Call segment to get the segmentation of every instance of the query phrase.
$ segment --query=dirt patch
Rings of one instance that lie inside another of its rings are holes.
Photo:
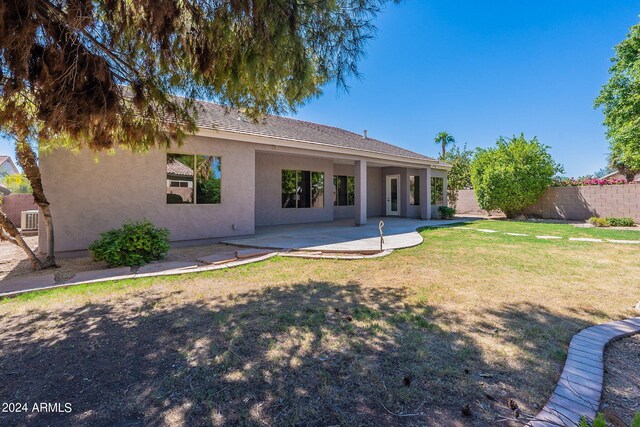
[[[624,427],[630,425],[636,411],[640,411],[640,333],[630,337],[614,342],[605,350],[605,371],[603,393],[600,408],[611,425]]]

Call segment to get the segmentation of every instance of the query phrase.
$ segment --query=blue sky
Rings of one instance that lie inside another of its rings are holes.
[[[331,84],[320,98],[311,100],[296,113],[297,118],[333,125],[357,132],[367,129],[371,136],[432,156],[439,152],[432,139],[438,131],[447,131],[471,148],[491,146],[498,137],[524,132],[527,137],[535,136],[551,147],[554,158],[565,166],[567,176],[576,176],[594,172],[605,165],[607,150],[601,112],[593,109],[593,101],[608,76],[613,46],[624,39],[629,27],[639,21],[640,2],[627,0],[494,0],[490,1],[405,0],[398,5],[389,5],[376,20],[378,34],[367,46],[367,55],[360,64],[362,80],[350,79],[350,92],[339,91]],[[10,145],[0,139],[0,153],[13,153]]]
[[[449,131],[461,143],[467,142],[469,147],[488,147],[500,136],[509,136],[523,132],[528,137],[537,136],[541,142],[551,146],[554,158],[565,166],[567,176],[576,176],[594,172],[605,165],[608,148],[602,125],[602,112],[593,109],[593,101],[608,76],[613,46],[625,38],[629,27],[639,21],[640,2],[623,0],[554,0],[496,0],[490,1],[406,0],[400,4],[388,6],[376,21],[379,32],[367,49],[367,56],[361,63],[362,81],[352,80],[349,93],[340,92],[329,86],[320,98],[311,101],[298,111],[297,118],[334,125],[358,132],[366,128],[371,136],[432,156],[439,152],[432,139],[438,131]]]

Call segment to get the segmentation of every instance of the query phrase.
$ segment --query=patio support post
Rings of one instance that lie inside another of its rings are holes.
[[[356,160],[354,174],[355,182],[354,219],[356,225],[365,225],[367,222],[367,160]]]
[[[426,169],[421,169],[420,172],[420,215],[421,219],[426,220],[430,220],[431,218],[431,167],[427,167]]]
[[[448,206],[447,194],[448,192],[448,181],[447,172],[445,171],[443,179],[443,191],[442,198],[443,204],[444,206]]]

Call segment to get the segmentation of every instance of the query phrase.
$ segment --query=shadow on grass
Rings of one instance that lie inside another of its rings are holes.
[[[177,292],[83,306],[66,312],[31,311],[27,316],[5,315],[0,318],[0,402],[56,402],[72,404],[72,413],[0,413],[0,424],[15,425],[323,425],[488,425],[509,414],[506,402],[511,398],[523,402],[538,389],[537,404],[542,404],[557,378],[551,378],[541,362],[566,345],[572,333],[587,325],[582,322],[550,313],[540,306],[518,305],[487,313],[487,321],[453,333],[448,326],[461,324],[466,319],[410,297],[403,288],[367,288],[356,282],[346,285],[311,282],[292,286],[267,288],[224,296],[208,296],[196,303]],[[515,343],[525,349],[524,356],[512,363],[487,362],[491,349],[481,347],[481,339],[498,334],[505,343]],[[462,415],[461,408],[468,404],[472,415]]]
[[[420,227],[415,231],[419,232],[426,231],[430,231],[442,229],[447,229],[467,226],[472,223],[476,221],[472,220],[469,220],[469,221],[453,223],[449,224],[445,224],[437,226],[426,226]]]

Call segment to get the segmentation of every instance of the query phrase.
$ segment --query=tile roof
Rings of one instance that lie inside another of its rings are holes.
[[[365,138],[361,135],[335,127],[278,116],[270,115],[263,120],[256,123],[239,112],[214,103],[199,101],[200,110],[197,122],[198,127],[270,137],[330,145],[336,147],[367,151],[381,154],[397,156],[417,160],[427,160],[436,161],[434,159],[373,138]]]
[[[184,176],[189,176],[189,177],[193,176],[193,170],[189,167],[175,158],[169,158],[167,164],[167,173],[175,175]]]

